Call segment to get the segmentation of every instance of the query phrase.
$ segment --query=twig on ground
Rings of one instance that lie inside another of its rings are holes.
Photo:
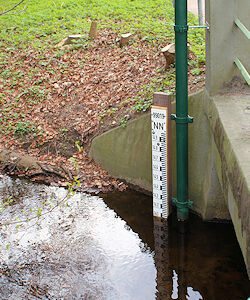
[[[73,181],[74,180],[72,175],[70,171],[68,170],[61,164],[60,166],[65,173],[66,174],[68,175],[71,181]]]
[[[21,1],[10,9],[1,13],[0,12],[0,16],[5,15],[12,15],[20,13],[25,10],[30,1],[31,0],[28,0],[28,2],[23,9],[17,12],[11,13],[7,13],[14,9],[26,0],[21,0]]]
[[[43,172],[34,172],[36,173],[26,174],[26,176],[30,178],[38,176],[42,176],[43,175],[44,177],[45,173]]]
[[[16,159],[13,163],[9,169],[10,174],[12,172],[13,172],[16,167],[18,163],[21,159],[20,157]]]

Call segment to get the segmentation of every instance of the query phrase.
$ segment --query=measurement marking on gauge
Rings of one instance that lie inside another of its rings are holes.
[[[171,169],[170,162],[170,124],[171,114],[170,110],[171,104],[171,96],[167,94],[163,93],[154,93],[154,105],[151,109],[151,125],[152,147],[152,168],[153,190],[153,215],[159,217],[167,218],[170,212],[169,205],[171,195],[170,182],[170,173]]]

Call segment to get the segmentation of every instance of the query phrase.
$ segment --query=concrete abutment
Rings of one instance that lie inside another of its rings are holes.
[[[189,125],[189,197],[194,203],[193,210],[202,216],[203,220],[225,220],[232,219],[237,237],[248,269],[248,275],[250,270],[249,211],[249,187],[250,181],[249,166],[250,155],[249,151],[250,147],[248,135],[250,114],[245,113],[245,109],[249,104],[249,97],[236,98],[231,96],[210,97],[205,89],[189,97],[189,114],[194,117],[194,123]],[[120,178],[147,191],[152,193],[151,123],[149,113],[127,123],[125,128],[119,127],[107,132],[93,140],[90,153],[93,159],[97,162],[113,176]],[[171,122],[172,128],[172,195],[176,198],[176,163],[175,140],[175,122]],[[175,103],[172,103],[172,113],[174,113]]]

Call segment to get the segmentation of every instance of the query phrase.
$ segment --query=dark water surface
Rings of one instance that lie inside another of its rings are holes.
[[[152,218],[152,198],[133,191],[128,191],[121,193],[115,193],[107,195],[102,195],[106,203],[118,213],[139,236],[155,253],[154,259],[157,270],[157,299],[183,299],[193,300],[204,299],[208,300],[241,299],[248,299],[250,296],[250,282],[248,278],[243,258],[233,227],[232,223],[212,223],[204,222],[196,215],[190,213],[189,234],[178,234],[178,224],[175,215],[175,208],[168,222],[162,222],[157,219]]]
[[[0,177],[0,203],[4,203],[12,195],[13,202],[1,213],[1,222],[13,220],[14,224],[0,227],[0,299],[70,299],[111,299],[120,300],[182,299],[187,300],[212,299],[247,299],[250,295],[250,287],[243,259],[231,224],[212,224],[204,223],[197,217],[191,214],[190,223],[190,231],[188,235],[179,235],[176,230],[176,220],[172,219],[164,223],[152,218],[152,198],[133,191],[119,192],[96,196],[78,194],[69,199],[62,200],[66,195],[66,190],[36,185],[18,180],[12,180],[7,177]],[[17,223],[15,222],[31,218],[29,222]],[[32,218],[41,213],[40,219]]]

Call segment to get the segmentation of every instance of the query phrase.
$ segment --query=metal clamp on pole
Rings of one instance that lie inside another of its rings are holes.
[[[175,25],[174,28],[175,32],[187,32],[188,30],[188,25]]]
[[[180,124],[193,123],[193,117],[190,117],[189,115],[186,117],[179,117],[175,115],[177,114],[171,114],[171,120],[174,120],[175,122]]]
[[[176,205],[177,208],[182,209],[191,208],[193,205],[193,201],[190,201],[189,198],[187,202],[179,202],[176,198],[172,198],[172,203]]]

